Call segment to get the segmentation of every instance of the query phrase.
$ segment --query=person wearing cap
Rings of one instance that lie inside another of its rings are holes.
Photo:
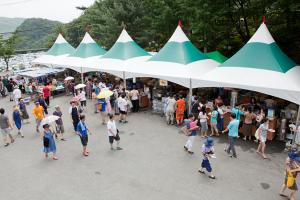
[[[206,171],[210,173],[208,178],[215,179],[215,176],[213,174],[211,165],[209,159],[210,157],[214,157],[214,147],[213,149],[214,142],[212,138],[210,137],[209,137],[205,139],[204,142],[202,146],[202,152],[203,158],[202,160],[201,167],[198,171],[198,172],[203,174],[205,173],[204,169],[206,169]]]
[[[80,120],[78,124],[77,125],[77,130],[76,132],[77,134],[80,138],[83,148],[83,154],[84,156],[88,156],[89,154],[89,152],[87,148],[88,140],[88,131],[91,135],[91,133],[87,127],[85,121],[85,117],[86,116],[82,115],[80,116]]]
[[[114,115],[112,114],[108,114],[108,117],[109,119],[107,123],[107,127],[109,139],[110,147],[111,145],[111,150],[115,149],[113,147],[113,145],[114,139],[117,143],[117,150],[123,150],[121,149],[123,148],[119,147],[120,139],[118,132],[119,132],[117,128],[116,127],[115,121],[114,119]]]
[[[36,130],[39,134],[39,127],[41,122],[44,118],[44,109],[40,104],[38,101],[34,103],[36,104],[35,105],[32,112],[36,120]]]
[[[239,122],[240,121],[236,119],[236,115],[235,113],[231,113],[231,117],[230,118],[231,120],[226,129],[221,132],[224,133],[228,131],[228,134],[229,146],[223,150],[229,154],[230,157],[238,158],[237,157],[235,149],[235,142],[238,137]],[[232,151],[232,154],[229,153]]]
[[[56,146],[55,141],[53,135],[55,134],[50,130],[49,126],[50,128],[49,124],[44,124],[43,127],[44,128],[43,139],[44,151],[46,159],[47,158],[49,153],[51,153],[53,154],[52,159],[54,160],[58,160],[57,156],[56,155]]]
[[[63,141],[65,141],[63,134],[64,134],[64,127],[62,119],[62,115],[63,115],[59,106],[57,104],[55,107],[55,112],[54,110],[53,115],[59,117],[59,119],[55,121],[56,133],[56,138],[58,133],[59,134],[60,134],[62,142]]]
[[[297,185],[296,180],[297,175],[300,170],[300,166],[299,164],[300,160],[300,156],[298,152],[296,147],[295,146],[289,154],[288,152],[288,158],[286,159],[285,166],[285,178],[284,183],[279,193],[280,196],[285,197],[291,200],[295,200],[295,193],[296,193],[298,189]],[[293,179],[292,184],[288,186],[288,180],[290,175],[292,179]],[[285,194],[285,190],[288,188],[290,191],[291,189],[291,193],[288,195]]]
[[[198,120],[195,120],[195,118],[193,114],[189,114],[188,119],[187,125],[186,125],[188,130],[190,133],[190,134],[186,143],[184,146],[184,148],[189,154],[193,154],[194,152],[192,150],[193,143],[197,134],[197,129],[199,129],[199,126],[197,126]]]

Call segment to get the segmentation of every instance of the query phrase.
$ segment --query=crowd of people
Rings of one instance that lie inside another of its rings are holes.
[[[269,121],[266,115],[266,109],[263,107],[255,103],[255,98],[251,98],[250,104],[242,105],[235,104],[235,106],[229,111],[222,110],[223,102],[221,97],[219,96],[215,99],[212,106],[208,107],[206,106],[207,102],[203,101],[200,101],[200,97],[194,95],[191,101],[191,113],[196,121],[196,122],[199,127],[201,137],[205,138],[214,136],[217,137],[230,130],[228,127],[234,126],[235,132],[230,139],[231,147],[233,151],[233,157],[236,157],[234,146],[235,140],[242,135],[244,140],[259,142],[259,145],[256,152],[264,158],[268,159],[265,153],[267,136],[268,132],[273,130],[269,128]],[[169,95],[165,100],[165,108],[164,112],[167,124],[179,126],[186,125],[186,121],[190,121],[190,119],[185,112],[188,108],[188,99],[183,97],[182,95]],[[227,128],[225,128],[224,120],[224,116],[227,112],[231,113],[230,122]],[[188,152],[192,154],[192,147],[195,134],[192,134],[189,138]],[[252,125],[255,125],[257,129],[255,135],[252,134]],[[255,115],[254,110],[259,110]],[[209,128],[210,126],[210,135],[208,135]],[[256,140],[253,140],[254,136]]]
[[[200,97],[194,96],[191,102],[191,115],[190,113],[186,119],[184,115],[185,106],[187,106],[187,100],[181,96],[171,95],[165,100],[165,114],[167,124],[176,124],[177,127],[181,126],[180,131],[186,134],[188,137],[183,149],[190,154],[194,154],[192,148],[198,129],[201,136],[204,140],[202,148],[202,153],[203,157],[199,173],[205,173],[205,169],[209,174],[209,178],[215,179],[210,161],[210,158],[215,158],[214,153],[214,143],[213,136],[217,137],[221,134],[228,133],[228,146],[224,150],[228,155],[230,157],[237,158],[237,153],[235,147],[236,140],[242,135],[243,135],[243,140],[252,140],[252,125],[255,125],[257,128],[254,141],[259,143],[256,152],[265,159],[267,159],[265,152],[268,132],[274,132],[274,130],[269,127],[269,120],[266,116],[266,112],[263,106],[259,106],[253,97],[250,103],[251,104],[240,106],[237,103],[230,112],[230,122],[225,128],[224,123],[224,118],[225,112],[221,108],[223,102],[220,96],[216,98],[212,107],[213,108],[207,108],[204,102],[199,101]],[[285,173],[285,180],[279,195],[291,199],[295,199],[295,192],[298,190],[296,182],[296,178],[297,174],[300,170],[300,155],[297,147],[294,147],[288,155],[286,162]],[[284,193],[288,187],[292,192],[288,195]],[[208,125],[210,125],[211,130],[208,136]],[[254,114],[254,109],[259,110],[258,114]],[[240,132],[242,129],[242,134]]]
[[[180,128],[188,137],[183,149],[190,154],[194,154],[193,149],[193,144],[198,133],[198,131],[203,139],[203,143],[201,151],[203,156],[200,168],[199,173],[204,174],[206,170],[209,174],[209,178],[216,179],[210,162],[210,158],[215,158],[214,149],[214,138],[228,132],[228,145],[224,150],[231,158],[237,158],[237,153],[235,147],[236,140],[240,137],[239,129],[243,130],[244,140],[252,140],[252,126],[254,122],[257,128],[255,137],[259,143],[256,152],[264,158],[268,158],[265,153],[267,136],[268,131],[274,131],[269,128],[269,123],[264,108],[257,105],[253,99],[250,104],[242,106],[235,105],[230,112],[230,122],[225,128],[224,123],[224,116],[226,112],[220,107],[224,104],[221,97],[216,98],[211,108],[206,107],[206,102],[201,101],[199,97],[193,96],[189,110],[188,99],[180,95],[170,95],[165,101],[164,109],[167,125],[175,125]],[[136,87],[133,87],[131,91],[126,90],[122,83],[117,84],[113,84],[87,78],[84,87],[76,89],[74,80],[65,82],[66,94],[71,96],[69,114],[71,118],[74,131],[80,139],[82,146],[82,152],[83,156],[89,156],[88,142],[91,131],[86,123],[87,113],[90,113],[87,108],[87,99],[90,99],[93,104],[95,114],[100,112],[102,125],[106,125],[108,138],[111,150],[123,150],[120,146],[120,137],[116,122],[123,123],[128,123],[127,116],[129,112],[139,112],[139,98],[140,94]],[[60,106],[56,104],[54,113],[49,114],[48,110],[52,93],[49,86],[53,83],[47,83],[38,91],[35,99],[32,99],[35,105],[32,112],[36,125],[36,132],[40,134],[40,128],[43,128],[42,135],[45,158],[52,154],[52,160],[58,160],[56,144],[56,140],[66,141],[64,134],[65,131],[63,119],[64,113],[62,113]],[[0,83],[0,89],[2,96],[9,96],[10,101],[14,101],[13,114],[11,118],[6,114],[5,109],[0,108],[0,130],[3,136],[5,148],[15,141],[15,137],[12,134],[13,125],[17,130],[18,136],[22,138],[26,137],[22,130],[23,124],[31,122],[27,109],[27,105],[23,98],[25,89],[17,84],[11,79],[4,77]],[[295,147],[289,154],[286,163],[286,175],[284,184],[280,193],[281,196],[287,196],[285,193],[286,188],[292,189],[292,193],[288,197],[293,200],[297,189],[297,185],[295,179],[300,168],[300,155]],[[47,121],[49,116],[56,116],[54,123],[55,128],[53,130],[51,123]],[[254,109],[260,109],[259,114],[254,114]],[[116,142],[116,148],[113,147]]]

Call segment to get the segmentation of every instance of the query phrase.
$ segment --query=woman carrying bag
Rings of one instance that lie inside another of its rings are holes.
[[[264,118],[261,122],[261,124],[257,130],[255,135],[259,141],[259,145],[257,149],[257,153],[261,155],[264,159],[267,159],[267,156],[265,154],[266,144],[268,131],[272,132],[276,132],[272,129],[269,129],[269,120],[266,118]]]
[[[288,154],[288,158],[286,159],[285,168],[285,178],[284,183],[280,192],[279,191],[279,195],[283,197],[287,197],[290,200],[295,200],[295,193],[296,193],[298,189],[297,185],[296,180],[297,175],[300,170],[300,164],[299,166],[300,156],[296,149]],[[288,196],[287,194],[286,196],[285,191],[287,188],[292,191]]]
[[[50,130],[49,126],[50,128],[49,124],[44,124],[46,125],[43,125],[44,130],[43,141],[45,157],[47,158],[49,153],[53,153],[52,159],[54,160],[58,160],[57,156],[56,155],[56,146],[54,138],[54,133]]]

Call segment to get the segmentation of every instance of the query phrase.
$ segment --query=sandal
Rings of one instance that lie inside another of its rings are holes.
[[[209,178],[213,179],[217,179],[216,178],[215,176],[209,176]]]
[[[280,193],[279,194],[280,196],[288,198],[288,195],[287,195]]]
[[[56,157],[51,158],[54,160],[58,160],[58,158]]]

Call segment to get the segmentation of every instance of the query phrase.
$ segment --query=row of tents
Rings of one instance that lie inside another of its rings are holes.
[[[272,37],[265,23],[262,23],[256,32],[248,42],[234,55],[228,60],[217,52],[210,54],[204,54],[192,44],[179,25],[169,40],[159,52],[155,54],[148,53],[135,42],[132,39],[124,29],[113,46],[107,51],[100,46],[86,33],[80,45],[75,49],[59,34],[58,38],[46,54],[34,60],[31,64],[39,64],[51,66],[59,66],[69,68],[81,73],[96,71],[100,71],[109,73],[124,79],[136,77],[152,77],[167,80],[189,88],[210,87],[226,87],[244,89],[255,91],[281,98],[300,105],[300,67],[293,61],[283,53]]]

